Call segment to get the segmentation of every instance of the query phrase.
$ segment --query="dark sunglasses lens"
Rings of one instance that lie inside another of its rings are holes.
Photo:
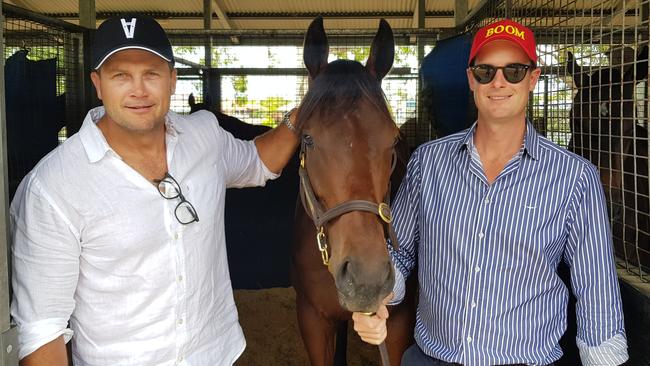
[[[508,82],[513,83],[517,83],[523,80],[527,72],[527,66],[520,64],[513,64],[505,66],[503,70],[505,78]]]
[[[478,65],[474,67],[473,66],[472,71],[475,78],[479,83],[484,84],[491,82],[494,77],[496,72],[495,68],[489,65]]]

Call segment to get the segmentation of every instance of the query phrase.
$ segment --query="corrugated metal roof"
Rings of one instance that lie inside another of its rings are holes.
[[[213,0],[213,16],[212,29],[222,29],[226,26],[216,16],[216,3],[229,19],[229,24],[232,28],[241,30],[276,29],[305,29],[313,17],[319,14],[324,14],[327,29],[374,29],[380,18],[386,18],[394,28],[415,28],[413,17],[418,0],[335,0],[319,1],[297,0]],[[203,29],[203,0],[96,0],[97,24],[107,17],[126,12],[139,12],[154,15],[167,29]],[[549,17],[558,16],[553,12],[563,12],[559,16],[570,18],[578,11],[594,8],[598,12],[602,9],[609,13],[616,8],[619,2],[612,0],[587,0],[568,3],[564,0],[532,2],[531,9],[513,9],[513,16],[542,15]],[[49,16],[57,17],[78,25],[79,0],[3,0],[7,3]],[[425,28],[449,28],[454,26],[454,0],[425,1],[426,14]],[[483,2],[482,0],[468,0],[468,12]],[[621,16],[613,18],[613,23],[623,22]],[[489,7],[495,2],[487,2]]]
[[[334,29],[363,29],[374,28],[380,18],[387,18],[393,27],[406,28],[413,28],[413,15],[418,0],[339,0],[317,1],[293,0],[213,0],[213,29],[222,29],[223,25],[216,15],[215,3],[229,17],[231,26],[237,29],[303,29],[316,14],[322,14],[326,17],[327,27]],[[96,0],[96,9],[98,25],[102,19],[117,13],[138,12],[151,14],[161,21],[165,27],[175,29],[188,28],[203,29],[203,0]],[[5,0],[5,2],[39,13],[60,18],[78,25],[79,0]],[[439,1],[427,1],[427,12],[426,23],[428,27],[453,26],[453,8],[454,0],[443,0]],[[471,4],[481,0],[469,0]]]

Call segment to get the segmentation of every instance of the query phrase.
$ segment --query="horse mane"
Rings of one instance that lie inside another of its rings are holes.
[[[324,71],[315,78],[303,100],[297,117],[301,121],[305,121],[316,113],[324,116],[328,116],[337,111],[351,110],[360,100],[365,99],[372,103],[387,119],[393,121],[385,96],[379,81],[368,72],[365,67],[358,62],[347,60],[337,60],[328,64]],[[338,119],[327,119],[332,123]]]

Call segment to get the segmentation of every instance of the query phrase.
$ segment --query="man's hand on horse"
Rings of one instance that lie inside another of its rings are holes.
[[[382,303],[374,314],[370,314],[361,312],[355,312],[351,315],[354,322],[354,330],[358,333],[362,340],[370,344],[377,345],[381,344],[385,340],[387,333],[386,320],[389,316],[386,304],[388,304],[394,295],[391,292],[382,302]]]

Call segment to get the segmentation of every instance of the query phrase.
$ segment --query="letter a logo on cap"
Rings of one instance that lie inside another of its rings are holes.
[[[123,18],[122,17],[121,22],[126,38],[130,39],[134,37],[134,34],[136,22],[136,18],[132,18],[131,21],[132,22],[128,22]]]

